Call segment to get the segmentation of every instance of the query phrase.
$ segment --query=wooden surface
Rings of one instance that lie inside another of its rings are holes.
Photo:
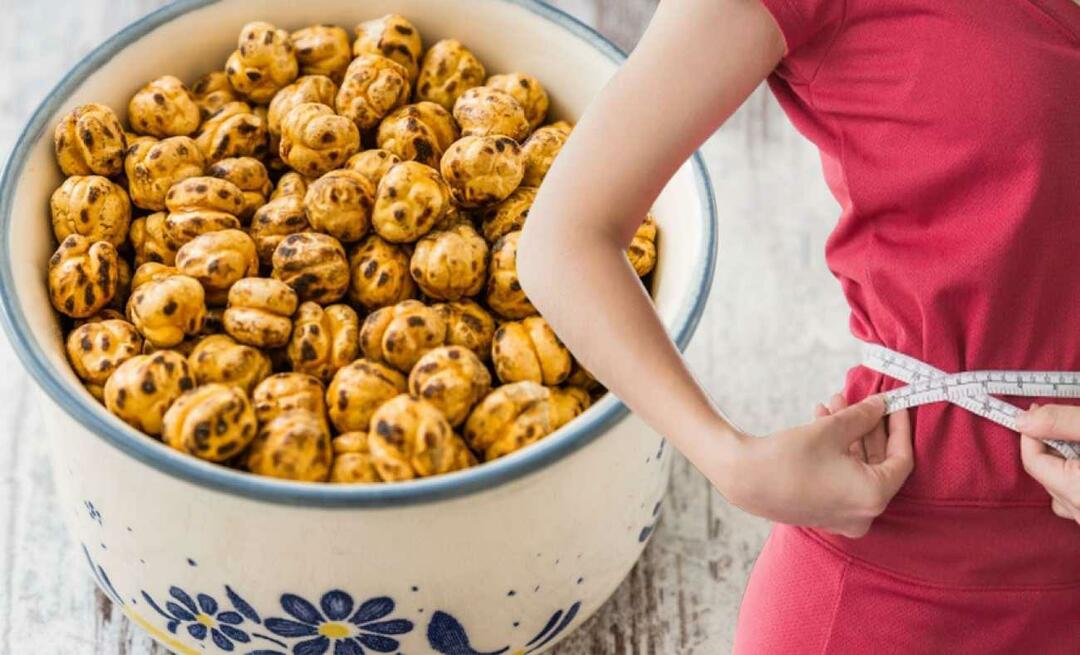
[[[710,304],[689,354],[695,370],[730,416],[749,432],[762,433],[808,419],[812,404],[839,386],[855,352],[845,330],[846,311],[836,283],[827,272],[822,255],[824,239],[838,211],[822,183],[816,153],[793,130],[766,91],[760,88],[744,107],[704,148],[716,187],[720,211],[720,258]],[[0,336],[0,571],[0,653],[14,655],[105,653],[144,655],[164,653],[118,614],[95,589],[53,509],[53,489],[31,386],[5,339]],[[729,651],[739,599],[768,526],[729,506],[690,465],[677,462],[662,522],[640,563],[607,605],[557,650],[558,655],[613,654],[713,654]],[[4,18],[0,25],[0,153],[6,156],[23,122],[60,75],[103,38],[162,3],[158,0],[38,0],[31,2],[0,1]],[[557,4],[592,24],[628,49],[645,27],[656,0],[558,0]]]

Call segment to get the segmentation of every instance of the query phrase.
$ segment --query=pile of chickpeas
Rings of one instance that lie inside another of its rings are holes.
[[[540,440],[584,411],[603,390],[575,360],[526,297],[516,275],[518,239],[538,187],[572,130],[567,122],[546,123],[550,99],[538,79],[521,72],[489,76],[475,55],[457,40],[441,40],[424,51],[418,29],[402,16],[390,15],[358,24],[353,41],[341,26],[315,25],[290,33],[263,21],[246,24],[224,66],[187,86],[172,75],[150,81],[129,99],[126,128],[112,108],[97,103],[76,107],[57,125],[54,137],[56,160],[67,178],[51,197],[51,219],[59,246],[49,261],[47,282],[52,304],[65,318],[66,350],[74,372],[109,411],[132,426],[191,456],[265,476],[303,481],[367,483],[401,481],[451,472],[508,454]],[[647,217],[627,255],[640,276],[656,265],[656,224]]]

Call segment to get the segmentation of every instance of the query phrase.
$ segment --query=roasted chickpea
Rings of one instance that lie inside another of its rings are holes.
[[[583,366],[579,362],[575,360],[572,367],[570,376],[565,380],[566,386],[579,388],[591,394],[600,392],[603,388],[591,373]]]
[[[589,408],[592,402],[591,397],[587,391],[581,388],[570,386],[551,388],[553,427],[557,429],[568,423]]]
[[[381,180],[377,190],[372,215],[372,224],[375,232],[388,241],[396,243],[413,242],[431,230],[435,224],[441,220],[450,207],[450,190],[434,168],[412,161],[406,161],[392,167]]]
[[[249,395],[259,383],[271,374],[271,363],[266,354],[257,349],[237,342],[226,334],[213,334],[200,339],[190,353],[188,361],[197,385],[219,383],[234,386]]]
[[[402,161],[398,156],[386,150],[378,149],[373,149],[360,152],[352,156],[346,163],[345,168],[359,173],[365,177],[376,187],[390,168]]]
[[[455,427],[464,423],[474,405],[488,394],[491,384],[491,375],[483,363],[471,350],[458,346],[446,346],[431,350],[420,359],[413,368],[408,378],[409,392],[413,397],[430,403],[443,413],[451,425]]]
[[[537,187],[519,186],[511,195],[501,202],[486,208],[481,212],[482,228],[485,239],[492,244],[502,237],[511,232],[523,229],[527,217],[538,191]]]
[[[174,185],[166,195],[166,205],[169,211],[164,221],[163,230],[169,246],[177,249],[198,236],[216,231],[228,229],[238,230],[241,226],[237,215],[244,210],[244,193],[233,183],[223,179],[205,176],[188,178]]]
[[[199,334],[202,330],[206,312],[204,288],[195,278],[165,270],[149,275],[142,268],[160,266],[150,262],[136,271],[133,283],[133,291],[127,307],[128,318],[148,342],[157,348],[171,348],[182,342],[185,337]]]
[[[261,158],[267,154],[269,144],[267,120],[244,102],[236,101],[224,104],[208,117],[202,125],[195,139],[201,151],[208,162],[214,162],[226,158],[247,156]]]
[[[132,267],[124,257],[118,255],[117,264],[117,284],[115,292],[107,307],[107,309],[123,312],[129,299],[132,287],[133,275]]]
[[[208,176],[226,180],[233,183],[242,192],[243,200],[243,205],[237,217],[244,220],[251,219],[255,212],[266,203],[272,187],[267,170],[260,160],[250,157],[239,157],[219,160],[208,168],[206,172]]]
[[[286,236],[277,247],[272,257],[272,276],[292,287],[301,301],[311,300],[325,305],[335,302],[345,294],[349,285],[349,267],[343,247],[336,239],[327,235],[311,232],[306,232]]]
[[[272,200],[285,196],[299,196],[302,198],[306,193],[309,180],[299,173],[294,171],[290,171],[285,173],[280,177],[274,190],[270,197],[271,201]]]
[[[657,234],[657,225],[653,216],[649,214],[637,230],[628,249],[628,257],[635,271],[639,277],[643,277],[652,271],[656,264],[657,258],[656,242]]]
[[[232,385],[210,383],[183,393],[172,404],[164,415],[162,440],[172,448],[207,461],[222,462],[242,452],[256,436],[257,425],[254,411],[244,391]]]
[[[201,118],[199,108],[187,87],[175,76],[163,76],[146,84],[130,100],[128,106],[128,118],[133,130],[137,133],[162,138],[173,136],[185,136],[194,133],[199,126]]]
[[[520,184],[524,173],[521,147],[513,139],[503,136],[474,136],[461,138],[447,150],[441,162],[441,172],[458,204],[466,208],[475,208],[504,201]]]
[[[123,159],[127,144],[123,127],[112,109],[104,105],[91,103],[78,106],[66,115],[57,125],[54,132],[54,149],[57,162],[65,175],[92,175],[111,176],[121,172],[123,165]]]
[[[325,482],[329,477],[333,456],[329,431],[325,423],[313,413],[301,409],[281,413],[269,422],[264,423],[248,449],[245,458],[246,468],[253,473],[265,476],[307,482]]]
[[[50,299],[53,306],[58,312],[73,318],[84,318],[92,316],[109,304],[116,292],[118,277],[118,255],[115,247],[107,241],[94,241],[78,234],[71,234],[65,238],[49,260],[47,279]]]
[[[194,141],[185,135],[162,139],[142,138],[130,146],[125,157],[125,169],[132,203],[143,209],[158,211],[165,209],[165,198],[168,191],[174,184],[188,178],[202,176],[205,169],[205,159]]]
[[[228,292],[228,306],[223,315],[224,330],[240,343],[267,349],[284,347],[287,343],[292,330],[291,317],[297,309],[298,299],[296,293],[285,283],[273,279],[249,277],[235,282]]]
[[[516,255],[521,232],[517,230],[504,236],[493,245],[486,299],[489,307],[501,316],[508,319],[519,319],[537,314],[536,309],[528,299],[520,284],[516,269]]]
[[[366,357],[374,362],[384,362],[403,372],[407,373],[420,358],[429,351],[445,343],[447,332],[446,322],[442,312],[415,300],[406,300],[396,305],[379,309],[371,313],[361,326],[360,345]]]
[[[391,113],[380,124],[376,137],[378,148],[387,150],[403,160],[414,161],[437,168],[445,150],[460,137],[457,125],[449,111],[436,103],[428,102],[421,102],[413,105],[407,105]]]
[[[477,295],[483,290],[486,282],[489,254],[488,245],[469,222],[463,221],[443,231],[432,231],[417,242],[410,264],[410,272],[420,289],[430,297],[443,300],[457,300],[463,297]]]
[[[392,111],[408,102],[411,89],[408,70],[391,59],[375,54],[364,54],[353,60],[349,65],[334,105],[339,114],[352,120],[361,131],[376,127]]]
[[[504,323],[495,332],[492,350],[492,359],[496,374],[503,383],[530,381],[550,386],[560,384],[570,375],[573,361],[570,353],[556,335],[546,320],[537,315],[523,320]]]
[[[367,430],[374,412],[383,404],[396,396],[405,392],[407,387],[406,378],[399,372],[385,365],[365,359],[358,359],[337,371],[327,389],[326,398],[330,419],[337,430],[344,432],[360,430]]]
[[[297,78],[299,68],[296,56],[288,33],[266,22],[257,21],[242,26],[238,41],[238,49],[231,54],[226,63],[226,73],[233,88],[256,104],[267,104],[276,92]]]
[[[376,483],[381,481],[368,445],[367,431],[355,431],[342,434],[332,440],[332,446],[334,453],[334,459],[331,470],[330,483]]]
[[[310,227],[304,205],[304,195],[282,195],[272,200],[258,209],[253,217],[249,230],[250,234],[255,241],[260,262],[265,267],[269,268],[272,264],[273,253],[281,242],[289,235],[310,231]]]
[[[296,106],[306,103],[318,103],[333,107],[338,88],[336,83],[326,75],[306,75],[280,90],[272,99],[268,108],[267,121],[270,134],[276,136],[280,136],[282,122],[287,114]]]
[[[546,126],[538,129],[526,140],[522,147],[522,156],[524,168],[524,173],[522,184],[526,186],[539,187],[560,151],[569,137],[570,131],[557,126]]]
[[[359,318],[353,309],[343,304],[332,305],[325,308],[314,302],[306,302],[300,305],[296,315],[287,354],[294,371],[309,374],[325,382],[330,380],[339,369],[358,357]]]
[[[151,262],[159,263],[171,266],[175,262],[176,251],[167,236],[165,228],[165,221],[167,216],[166,212],[158,212],[144,217],[134,219],[131,223],[129,231],[129,237],[134,253],[134,265],[139,267],[146,263]]]
[[[371,234],[358,244],[351,253],[349,263],[351,269],[349,298],[369,310],[392,305],[415,296],[416,286],[409,272],[409,254],[403,246],[388,242],[376,234]]]
[[[447,326],[446,344],[465,347],[474,352],[481,360],[486,361],[490,358],[491,348],[496,327],[495,320],[488,311],[472,300],[464,300],[435,306],[442,313]]]
[[[509,93],[523,108],[531,129],[535,129],[543,124],[548,112],[550,103],[548,94],[537,78],[521,72],[496,75],[489,78],[486,82],[486,86]]]
[[[410,81],[416,80],[422,51],[422,40],[419,32],[413,24],[400,15],[390,14],[378,19],[370,20],[359,24],[355,30],[357,37],[353,45],[353,56],[358,57],[369,54],[375,54],[390,58],[408,71],[408,77]]]
[[[424,55],[417,80],[416,97],[420,100],[434,102],[451,111],[459,96],[469,89],[483,84],[486,77],[486,70],[473,53],[458,41],[453,39],[446,39],[433,44]]]
[[[326,423],[325,388],[320,381],[309,375],[293,372],[272,374],[257,385],[252,395],[255,412],[259,423],[265,425],[281,414],[297,411],[302,411],[315,415],[321,422]]]
[[[402,394],[382,405],[372,417],[368,443],[375,467],[384,481],[400,481],[446,473],[467,468],[475,461],[464,442],[455,433],[441,412],[429,403]]]
[[[140,353],[143,341],[134,326],[124,320],[109,319],[99,321],[87,322],[71,331],[66,339],[66,353],[74,371],[92,395],[99,400],[103,399],[104,385],[113,372],[124,362]]]
[[[242,278],[255,276],[258,272],[258,259],[254,242],[244,231],[232,229],[206,233],[193,239],[179,249],[175,264],[179,272],[199,280],[206,292],[206,302],[211,305],[222,305],[226,302],[229,290],[234,283]]]
[[[117,247],[126,242],[131,216],[131,208],[127,193],[122,187],[101,176],[70,176],[52,194],[50,203],[53,231],[58,241],[62,241],[69,235],[76,234],[86,237],[92,241],[106,241]]]
[[[304,201],[307,218],[312,228],[317,231],[326,233],[344,243],[351,243],[359,240],[369,231],[376,188],[366,177],[352,170],[345,169],[328,172],[309,185]]]
[[[282,132],[279,152],[283,161],[297,171],[309,176],[316,177],[342,165],[351,156],[359,150],[360,142],[359,132],[355,124],[347,118],[336,115],[331,107],[316,103],[302,103],[291,109],[282,122]]]
[[[105,405],[109,411],[133,427],[151,436],[161,435],[163,427],[163,419],[168,409],[181,394],[194,388],[194,382],[186,359],[180,354],[167,349],[147,355],[137,355],[123,362],[106,381],[104,388]]]
[[[453,115],[460,127],[462,136],[506,136],[517,141],[524,140],[531,128],[524,109],[513,96],[505,91],[491,87],[479,86],[465,91],[457,100],[453,109]]]
[[[541,439],[556,429],[551,390],[534,382],[524,381],[498,387],[488,394],[475,408],[465,423],[464,438],[472,449],[483,454],[485,460],[492,460],[514,452]]]
[[[191,93],[203,119],[208,118],[224,105],[241,99],[232,86],[224,69],[207,73],[195,81],[191,87]]]
[[[175,266],[154,262],[149,262],[140,266],[134,273],[131,283],[133,289],[143,285],[148,282],[159,280],[174,275],[180,274],[180,272]]]
[[[293,32],[290,38],[299,66],[300,75],[320,75],[329,77],[336,83],[340,83],[352,57],[351,47],[348,32],[341,27],[329,25],[314,25]]]

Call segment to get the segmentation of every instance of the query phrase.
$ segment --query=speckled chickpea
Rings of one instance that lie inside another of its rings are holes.
[[[222,462],[242,452],[256,436],[257,424],[252,406],[243,390],[231,385],[210,383],[185,392],[175,400],[164,415],[162,437],[164,442],[172,448],[206,461]]]
[[[110,303],[116,291],[118,276],[118,255],[115,247],[107,241],[94,241],[76,233],[65,238],[49,260],[47,279],[50,299],[54,308],[61,313],[72,318],[84,318],[92,316]]]
[[[164,417],[168,409],[181,394],[194,388],[194,381],[187,361],[183,355],[168,349],[146,355],[137,355],[123,362],[107,380],[104,387],[105,405],[109,411],[133,427],[151,436],[158,436],[162,433]]]
[[[492,253],[486,298],[488,306],[503,318],[510,319],[521,319],[538,313],[527,297],[521,286],[516,269],[516,255],[521,232],[515,231],[503,236],[492,248]]]
[[[337,371],[327,389],[326,398],[330,419],[337,430],[341,432],[367,430],[374,412],[383,404],[396,396],[405,392],[407,388],[406,377],[399,372],[385,365],[365,359],[357,359]]]
[[[225,158],[216,162],[205,171],[208,176],[226,180],[232,183],[241,190],[244,203],[237,217],[245,221],[251,219],[255,212],[267,202],[267,198],[271,192],[272,186],[267,169],[260,160],[251,157]]]
[[[522,229],[537,193],[537,188],[523,185],[514,190],[506,199],[499,203],[485,208],[480,214],[482,229],[484,237],[488,242],[493,244],[508,233]]]
[[[657,257],[656,241],[657,237],[657,225],[653,216],[649,213],[637,230],[628,249],[627,255],[635,271],[639,277],[643,277],[652,271],[656,265]]]
[[[288,235],[275,249],[272,259],[272,276],[292,287],[301,301],[314,301],[324,305],[332,303],[341,298],[348,289],[350,271],[343,247],[336,239],[327,235],[311,232]]]
[[[602,387],[592,374],[583,366],[579,362],[575,360],[572,367],[571,372],[565,381],[567,386],[574,387],[582,389],[591,394],[602,391]]]
[[[332,305],[324,308],[314,301],[301,304],[296,314],[287,353],[293,371],[309,374],[325,382],[329,381],[339,369],[358,357],[359,318],[353,308],[343,304]]]
[[[143,340],[133,325],[124,320],[109,319],[84,323],[70,332],[66,340],[66,350],[69,361],[74,371],[92,395],[99,400],[103,400],[105,383],[114,371],[123,363],[141,352]]]
[[[156,262],[147,262],[146,264],[140,265],[133,275],[131,285],[133,289],[137,288],[148,282],[159,280],[174,275],[180,274],[180,272],[174,265],[168,265]]]
[[[531,129],[535,129],[544,123],[549,109],[550,103],[548,94],[537,78],[520,72],[506,74],[494,75],[487,80],[486,86],[501,90],[513,96],[523,108]]]
[[[127,146],[125,134],[122,125],[112,109],[104,105],[91,103],[77,106],[58,123],[54,131],[54,151],[58,164],[65,175],[94,175],[111,176],[122,171],[124,154]]]
[[[415,241],[431,230],[450,208],[450,190],[436,170],[418,162],[406,161],[392,167],[381,180],[377,190],[372,217],[373,228],[382,238],[395,243],[407,243]]]
[[[303,197],[306,193],[309,180],[299,173],[292,171],[288,171],[279,178],[274,190],[270,196],[271,200],[286,196],[298,196]]]
[[[146,134],[161,139],[171,136],[187,136],[199,128],[199,106],[195,104],[195,99],[183,82],[171,75],[165,75],[149,82],[142,88],[138,90],[128,103],[128,121],[136,134]]]
[[[412,105],[407,105],[393,112],[382,121],[376,135],[377,145],[404,160],[411,160],[437,168],[443,154],[450,145],[460,137],[458,126],[448,110],[433,102],[420,102]]]
[[[445,346],[431,350],[418,361],[410,373],[408,381],[410,394],[415,398],[429,402],[442,412],[452,426],[458,426],[465,422],[473,406],[486,396],[491,386],[491,375],[482,361],[469,349],[458,346]]]
[[[309,185],[305,196],[304,203],[308,221],[314,230],[328,234],[345,244],[356,242],[365,236],[370,228],[376,188],[365,176],[352,170],[344,169],[329,171]]]
[[[318,103],[333,107],[338,88],[337,84],[330,78],[324,75],[305,75],[276,93],[270,103],[267,114],[267,122],[270,135],[280,136],[282,122],[287,114],[296,106],[306,103]]]
[[[571,373],[573,359],[569,351],[558,338],[545,319],[537,315],[522,320],[504,323],[496,330],[492,347],[492,359],[497,376],[504,383],[530,381],[550,386],[562,383]]]
[[[168,191],[174,184],[185,179],[203,175],[205,168],[205,160],[195,141],[184,135],[158,140],[149,137],[140,139],[129,147],[125,159],[125,171],[132,203],[140,208],[159,212],[165,208],[165,198]]]
[[[161,266],[151,263],[137,269],[133,283],[133,291],[127,307],[128,318],[148,342],[157,348],[170,348],[182,342],[185,337],[199,334],[202,330],[206,312],[205,297],[202,285],[194,278],[166,270],[154,275],[140,273],[144,267]]]
[[[552,413],[553,429],[558,429],[580,415],[591,406],[592,399],[589,393],[581,388],[570,386],[550,388],[552,403]]]
[[[359,149],[360,143],[359,131],[352,121],[344,117],[336,115],[331,107],[318,103],[302,103],[291,109],[282,122],[282,131],[279,153],[283,161],[298,172],[314,178],[340,166]]]
[[[330,483],[376,483],[382,481],[375,466],[368,444],[368,437],[365,425],[365,431],[356,431],[344,433],[332,440],[332,446],[334,453],[334,459],[331,470]]]
[[[131,293],[133,278],[133,271],[131,265],[126,258],[122,256],[118,256],[117,263],[117,285],[113,297],[108,304],[106,309],[116,310],[122,313],[125,309]]]
[[[441,311],[416,300],[406,300],[396,305],[379,309],[368,315],[361,327],[360,345],[367,359],[378,362],[384,362],[405,373],[428,351],[445,344],[447,332],[446,321]]]
[[[288,33],[266,22],[258,21],[243,25],[238,40],[238,48],[229,57],[226,63],[226,73],[233,88],[253,102],[259,104],[267,104],[276,92],[294,80],[298,76],[299,65]]]
[[[377,19],[366,21],[357,25],[355,32],[357,37],[353,45],[353,53],[356,58],[366,54],[377,54],[391,59],[407,69],[410,81],[415,81],[418,75],[422,49],[422,39],[420,33],[412,23],[402,16],[394,14],[390,14]]]
[[[416,286],[409,272],[409,254],[405,247],[388,242],[376,234],[370,234],[351,251],[349,262],[351,273],[350,279],[349,298],[370,311],[416,297]]]
[[[350,119],[362,130],[374,128],[392,111],[402,106],[409,100],[411,88],[408,70],[391,59],[377,54],[363,54],[350,63],[336,98],[335,107],[339,114]]]
[[[401,481],[447,473],[467,468],[475,461],[465,444],[452,428],[440,411],[430,404],[403,394],[382,405],[373,415],[369,433],[369,446],[375,467],[384,481]]]
[[[344,168],[357,172],[364,176],[376,187],[389,169],[402,161],[400,157],[386,150],[380,149],[373,149],[360,152],[350,157]]]
[[[539,187],[553,163],[569,137],[570,131],[557,126],[546,126],[538,129],[525,141],[522,147],[522,156],[524,167],[523,186]]]
[[[455,300],[479,294],[485,287],[489,257],[488,245],[469,222],[463,221],[445,230],[432,231],[418,241],[410,261],[410,272],[420,289],[428,296],[442,300]]]
[[[474,54],[459,41],[452,39],[446,39],[433,44],[424,55],[417,80],[416,96],[419,100],[435,102],[450,111],[460,95],[469,89],[483,84],[486,77],[486,70]]]
[[[489,361],[496,324],[491,314],[479,304],[471,300],[463,300],[441,304],[434,306],[442,313],[447,326],[446,344],[465,347],[472,351],[483,361]]]
[[[223,316],[224,330],[240,343],[267,349],[279,348],[287,345],[292,329],[292,316],[297,309],[298,299],[292,288],[278,280],[251,277],[237,281],[229,290],[227,307]]]
[[[87,237],[93,241],[107,241],[117,248],[126,241],[131,217],[131,207],[127,192],[119,185],[102,176],[70,176],[52,194],[50,204],[53,231],[57,241],[62,241],[69,235],[76,234]]]
[[[276,478],[310,482],[324,482],[328,480],[333,457],[330,435],[325,422],[309,411],[295,410],[281,413],[268,422],[262,423],[259,432],[247,450],[245,457],[245,466],[251,473]]]
[[[186,179],[174,185],[166,195],[166,206],[169,212],[164,221],[163,230],[169,246],[177,249],[198,236],[216,231],[228,229],[240,229],[241,225],[237,216],[244,208],[244,193],[235,185],[227,180],[205,176]]]
[[[466,208],[482,207],[503,201],[519,186],[523,178],[524,171],[521,147],[513,139],[503,136],[464,137],[453,144],[445,153],[440,164],[442,175],[448,184],[457,203]]]
[[[340,83],[352,57],[352,52],[348,32],[343,28],[331,25],[314,25],[292,32],[290,38],[299,66],[299,74],[304,75],[321,75],[329,77],[336,83]]]
[[[551,390],[537,383],[525,381],[504,385],[493,390],[478,404],[467,419],[464,430],[464,438],[472,449],[489,461],[507,455],[539,440],[556,429]]]
[[[176,250],[171,244],[167,236],[165,229],[166,212],[157,212],[147,216],[134,219],[131,223],[129,230],[129,238],[134,254],[134,265],[139,267],[148,262],[160,263],[171,266],[175,262]]]
[[[245,102],[233,101],[221,106],[205,120],[195,138],[197,144],[208,162],[214,162],[224,158],[249,156],[259,158],[266,156],[269,149],[269,137],[266,119]]]
[[[252,395],[253,404],[259,424],[267,424],[281,414],[294,411],[303,411],[313,414],[322,422],[328,425],[326,417],[325,388],[320,381],[309,375],[293,372],[273,374],[257,385]]]
[[[242,100],[229,81],[224,69],[207,73],[196,80],[191,87],[191,93],[203,119],[206,119],[227,103]]]
[[[229,290],[234,283],[243,278],[257,276],[259,263],[254,241],[242,230],[229,229],[206,233],[194,238],[178,250],[175,264],[181,273],[197,279],[206,291],[206,302],[210,305],[222,305],[226,302]]]
[[[460,127],[462,136],[506,136],[518,141],[524,140],[531,128],[523,107],[512,95],[502,90],[485,86],[479,86],[466,91],[457,100],[453,108],[453,115]]]
[[[306,214],[303,195],[283,195],[271,200],[256,211],[249,227],[249,232],[255,242],[260,262],[265,269],[271,267],[273,254],[277,247],[287,236],[311,230]]]

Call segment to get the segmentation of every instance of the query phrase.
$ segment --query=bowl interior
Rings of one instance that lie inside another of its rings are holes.
[[[586,415],[534,446],[496,462],[441,478],[372,488],[311,485],[261,480],[185,457],[140,434],[113,417],[84,390],[66,362],[59,324],[50,306],[44,279],[47,260],[55,247],[49,220],[48,197],[64,179],[52,156],[52,131],[58,120],[75,105],[88,102],[108,104],[123,118],[129,97],[146,81],[170,73],[189,83],[207,71],[222,69],[243,23],[263,19],[289,30],[315,23],[334,23],[350,29],[359,22],[393,12],[405,15],[419,27],[426,46],[441,38],[455,37],[472,49],[491,73],[521,70],[537,76],[552,95],[552,117],[575,120],[621,62],[622,55],[599,35],[555,9],[531,0],[368,0],[360,3],[329,0],[245,2],[241,0],[180,0],[133,24],[104,43],[66,76],[36,112],[10,158],[0,190],[0,274],[9,333],[22,360],[47,393],[86,426],[147,463],[188,478],[258,496],[279,492],[283,501],[313,501],[332,497],[342,502],[392,498],[419,500],[433,493],[453,493],[486,486],[528,472],[579,447],[623,414],[624,408],[611,396],[596,404]],[[683,347],[698,319],[711,278],[713,249],[712,201],[701,161],[691,159],[674,177],[654,207],[660,227],[658,267],[653,277],[653,294],[662,319]]]

